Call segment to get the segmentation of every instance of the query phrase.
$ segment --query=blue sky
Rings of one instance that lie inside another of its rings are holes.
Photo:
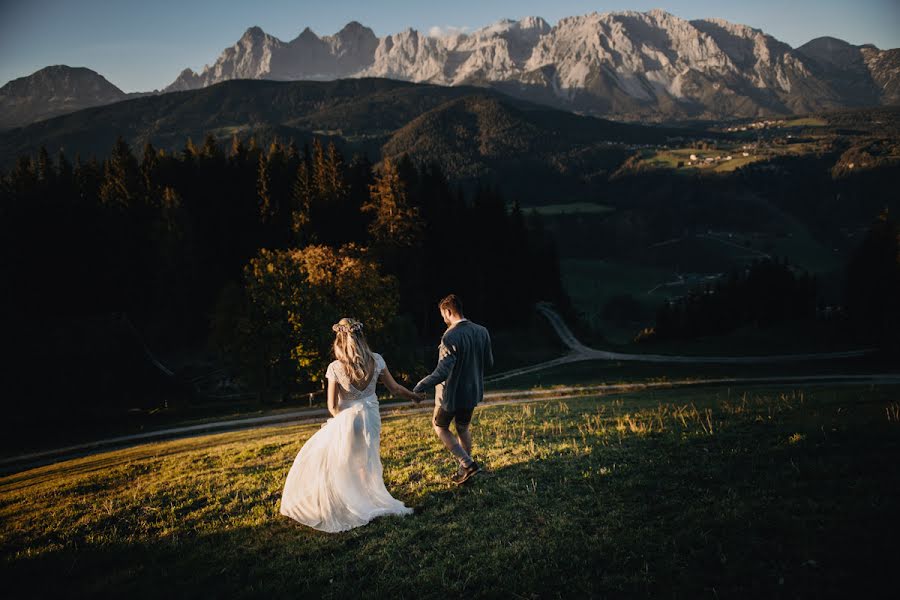
[[[795,47],[815,37],[830,35],[856,44],[873,43],[881,48],[900,48],[900,0],[777,0],[714,1],[592,2],[577,0],[461,0],[437,2],[419,0],[263,1],[218,2],[203,0],[0,0],[0,85],[54,63],[90,67],[127,92],[153,90],[170,84],[185,66],[197,70],[214,61],[224,48],[235,43],[246,29],[254,24],[284,41],[292,40],[307,25],[320,35],[333,34],[351,19],[359,21],[381,36],[411,27],[427,33],[432,27],[476,28],[507,17],[542,16],[552,25],[562,17],[598,12],[660,8],[685,19],[717,17],[756,27]]]

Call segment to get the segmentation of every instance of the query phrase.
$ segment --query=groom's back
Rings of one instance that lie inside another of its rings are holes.
[[[486,328],[468,320],[464,320],[459,322],[445,333],[442,339],[442,345],[456,356],[456,360],[442,390],[438,390],[438,396],[444,409],[450,411],[473,408],[483,399],[483,380],[484,368],[494,365],[489,332]]]

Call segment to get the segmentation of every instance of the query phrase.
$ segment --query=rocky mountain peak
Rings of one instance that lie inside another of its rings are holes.
[[[247,29],[241,37],[241,41],[259,41],[263,40],[267,36],[260,26],[252,26]]]
[[[306,26],[299,35],[297,39],[304,40],[317,40],[321,38],[313,32],[310,27]]]
[[[49,98],[57,97],[62,98],[77,98],[87,95],[103,98],[122,99],[126,94],[98,73],[85,67],[73,67],[66,65],[52,65],[39,70],[28,76],[15,79],[9,82],[0,89],[0,94],[7,96],[25,96],[42,95]]]
[[[834,37],[824,36],[812,40],[796,49],[799,53],[813,60],[822,66],[834,68],[847,68],[853,65],[860,65],[863,61],[861,51],[861,47],[853,45],[843,40]]]
[[[366,27],[357,21],[354,20],[347,23],[341,30],[337,35],[346,34],[358,34],[365,31],[372,31],[367,27]]]
[[[234,78],[307,79],[372,76],[445,85],[475,84],[495,87],[512,94],[579,111],[630,118],[697,116],[746,116],[838,106],[856,94],[858,103],[882,96],[873,81],[894,81],[894,57],[872,48],[862,57],[860,48],[830,37],[814,40],[797,51],[759,29],[715,18],[688,21],[659,8],[644,12],[632,10],[591,14],[562,18],[553,28],[540,16],[502,20],[469,33],[429,36],[410,28],[379,38],[359,21],[350,21],[338,33],[320,38],[307,27],[295,40],[286,44],[253,27],[244,36],[253,43],[226,49],[212,67],[204,68],[200,75],[185,71],[167,90],[199,87]],[[851,78],[869,91],[860,96],[849,83]],[[836,72],[853,72],[852,76],[831,84]],[[884,75],[874,79],[860,76],[876,68]]]
[[[97,72],[84,67],[73,67],[66,65],[52,65],[39,70],[28,76],[15,79],[0,87],[0,129],[12,127],[93,106],[108,104],[126,99],[128,95]]]
[[[551,27],[542,17],[536,16],[530,16],[524,18],[519,21],[520,28],[525,31],[536,31],[542,34],[550,33]]]
[[[348,49],[361,49],[369,53],[374,53],[374,50],[378,43],[378,38],[370,28],[364,26],[356,21],[352,21],[346,25],[337,33],[330,37],[336,50],[344,52]]]

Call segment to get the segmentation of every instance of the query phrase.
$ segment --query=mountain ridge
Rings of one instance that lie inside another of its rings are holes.
[[[117,87],[100,74],[86,67],[71,67],[67,65],[52,65],[43,68],[28,76],[14,79],[0,87],[0,129],[13,127],[94,106],[109,104],[130,98],[148,95],[144,93],[126,93]]]
[[[323,49],[352,25],[366,31],[366,42],[351,46],[353,62],[326,74],[321,67],[305,75],[295,70],[295,77],[330,78],[372,76],[451,86],[467,84],[496,87],[509,94],[569,110],[622,119],[720,118],[757,116],[900,102],[892,85],[884,92],[884,81],[897,81],[896,59],[871,45],[854,46],[863,57],[868,79],[856,77],[856,89],[846,86],[844,69],[816,70],[816,58],[772,37],[759,29],[714,18],[688,21],[658,8],[646,12],[620,11],[565,17],[552,27],[543,18],[506,19],[468,33],[428,36],[411,28],[379,38],[355,21],[333,36],[319,37],[308,28],[291,42],[257,36],[258,45],[251,48],[239,43],[223,52],[212,66],[207,65],[199,74],[186,70],[167,89],[186,89],[219,81],[229,72],[252,78],[284,78],[286,70],[277,71],[257,56],[280,56],[285,64],[305,55],[291,52],[303,37],[308,45],[317,41]],[[322,59],[309,59],[306,64],[324,65]]]
[[[616,167],[626,156],[623,143],[663,142],[670,136],[684,135],[686,131],[610,121],[555,109],[509,97],[497,91],[471,86],[448,87],[376,78],[353,78],[327,82],[303,81],[232,80],[200,89],[138,98],[63,115],[0,134],[0,169],[12,168],[18,156],[36,152],[42,145],[52,155],[61,150],[69,157],[106,156],[120,134],[138,155],[146,142],[169,152],[182,152],[189,138],[199,145],[208,133],[221,144],[228,144],[233,135],[266,143],[274,137],[302,145],[316,138],[335,142],[345,155],[364,154],[375,160],[406,154],[418,162],[442,162],[449,177],[459,182],[522,180],[520,166],[527,162],[536,181],[559,181],[562,186],[581,186],[566,175],[577,172],[584,179]],[[448,162],[442,148],[453,147],[458,164]]]
[[[356,20],[331,35],[319,36],[307,26],[293,40],[283,41],[255,25],[198,72],[185,67],[170,85],[160,91],[126,94],[117,88],[111,93],[90,93],[69,104],[53,101],[48,94],[17,95],[6,89],[17,81],[46,78],[45,69],[0,88],[0,100],[7,109],[0,128],[19,126],[68,111],[140,96],[198,89],[233,79],[260,79],[287,81],[377,77],[446,86],[474,85],[564,110],[627,121],[670,122],[674,120],[720,119],[775,116],[900,103],[900,49],[881,50],[870,44],[857,46],[829,36],[818,37],[795,49],[759,29],[717,18],[686,20],[658,8],[645,12],[634,11],[598,12],[562,18],[553,27],[543,18],[504,19],[476,30],[426,35],[411,28],[381,37]]]

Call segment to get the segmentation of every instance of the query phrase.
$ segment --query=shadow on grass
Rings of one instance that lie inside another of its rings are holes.
[[[766,597],[770,598],[871,597],[891,575],[898,533],[898,437],[895,428],[803,430],[796,425],[744,422],[715,435],[685,437],[668,434],[620,437],[609,442],[544,454],[540,434],[533,439],[532,456],[494,469],[508,457],[490,454],[486,471],[459,488],[431,479],[416,487],[409,482],[395,486],[391,493],[418,509],[414,516],[382,518],[347,533],[327,534],[304,527],[278,514],[279,493],[264,494],[238,511],[205,518],[202,530],[178,529],[179,514],[172,529],[149,541],[114,514],[96,525],[97,531],[116,531],[112,541],[55,544],[39,539],[44,552],[14,556],[15,541],[4,540],[3,579],[8,589],[25,590],[28,596],[153,597],[435,597],[486,596],[540,598],[571,597]],[[256,524],[236,523],[248,514],[259,515]],[[186,505],[188,511],[209,509],[204,502]],[[151,497],[146,502],[164,507],[167,499]],[[280,477],[286,467],[280,464],[268,469]]]

